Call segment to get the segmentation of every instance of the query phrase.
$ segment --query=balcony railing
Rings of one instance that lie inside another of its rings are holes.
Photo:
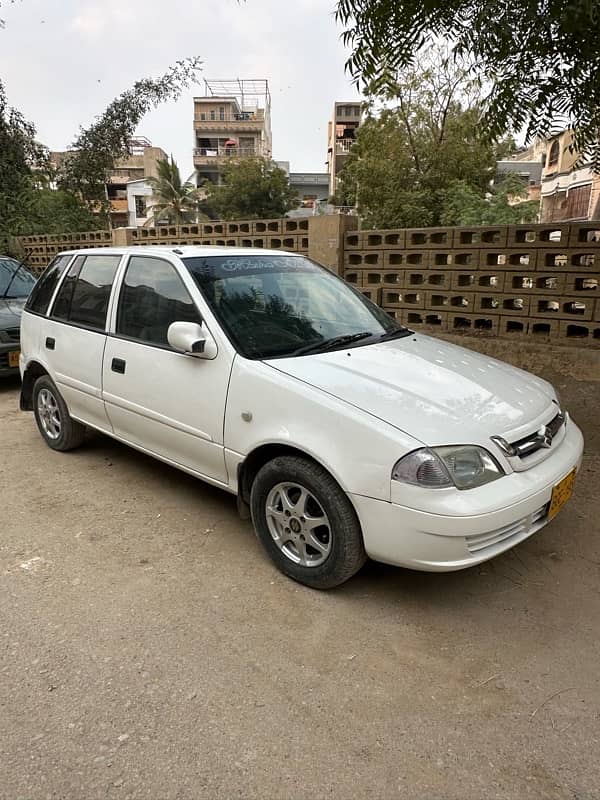
[[[337,139],[336,142],[336,154],[347,154],[355,142],[355,139]]]
[[[261,155],[261,147],[248,147],[220,146],[216,148],[198,148],[194,149],[194,157],[203,158],[245,157],[256,157]]]
[[[197,122],[208,123],[231,122],[235,123],[244,122],[251,122],[260,123],[264,121],[264,116],[262,112],[245,112],[212,116],[206,112],[195,112],[194,119]]]

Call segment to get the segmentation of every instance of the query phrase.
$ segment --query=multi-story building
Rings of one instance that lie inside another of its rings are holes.
[[[147,218],[152,194],[144,180],[150,177],[157,177],[158,172],[157,163],[168,158],[166,153],[160,147],[153,147],[150,141],[144,137],[139,137],[129,142],[129,155],[116,161],[114,167],[111,171],[107,185],[107,195],[111,205],[111,227],[125,227],[132,223],[129,205],[132,197],[137,217]],[[141,189],[137,194],[127,186],[133,182]],[[139,224],[135,220],[132,224]]]
[[[110,171],[106,185],[106,195],[110,203],[110,212],[111,226],[115,228],[138,224],[136,217],[146,220],[151,202],[152,191],[144,179],[157,176],[157,165],[159,161],[167,159],[167,155],[160,147],[153,147],[151,142],[144,136],[129,140],[128,155],[115,161],[114,168]],[[51,162],[55,169],[59,169],[69,151],[51,152]],[[132,216],[129,206],[131,202],[138,213]],[[132,188],[129,184],[133,184],[137,188]]]
[[[206,80],[205,85],[205,97],[194,97],[194,162],[198,187],[207,181],[220,184],[224,163],[231,158],[259,157],[272,158],[272,141],[270,111],[271,99],[267,80]]]
[[[335,102],[332,119],[328,125],[328,152],[327,161],[329,177],[329,195],[333,196],[336,192],[339,175],[343,168],[349,152],[354,142],[356,131],[360,124],[361,118],[361,106],[359,102]]]
[[[583,156],[573,148],[574,134],[572,130],[568,129],[545,141],[545,156],[541,184],[541,222],[557,221],[596,220],[600,219],[600,175],[593,170],[590,159]]]

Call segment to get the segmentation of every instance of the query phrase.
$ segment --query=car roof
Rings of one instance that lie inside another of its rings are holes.
[[[281,255],[298,257],[306,254],[292,252],[285,250],[277,250],[258,248],[249,248],[218,246],[177,245],[145,245],[141,246],[115,247],[95,247],[61,251],[58,255],[101,255],[152,254],[157,255],[174,254],[180,257],[227,256],[244,256],[255,255],[263,256],[267,255],[274,256]]]

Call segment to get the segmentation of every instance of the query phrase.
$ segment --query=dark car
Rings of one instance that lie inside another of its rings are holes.
[[[36,282],[35,276],[21,263],[11,258],[0,255],[0,377],[18,373],[20,348],[20,318],[26,300]]]

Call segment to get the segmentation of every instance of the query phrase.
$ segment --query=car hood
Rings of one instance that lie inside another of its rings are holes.
[[[418,335],[376,344],[299,357],[271,360],[267,363],[274,368],[322,390],[402,430],[428,445],[486,442],[491,435],[519,434],[520,429],[529,430],[531,423],[552,410],[554,395],[552,387],[545,381],[500,361],[428,336]]]
[[[18,299],[0,299],[0,329],[10,328],[19,326],[21,316],[26,299],[26,298]]]

